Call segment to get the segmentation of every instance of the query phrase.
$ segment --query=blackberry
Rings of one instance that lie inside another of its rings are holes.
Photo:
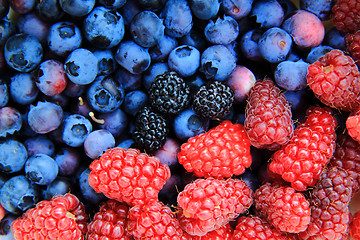
[[[190,101],[190,90],[188,86],[185,82],[176,72],[172,71],[166,71],[165,73],[158,75],[152,83],[149,90],[150,101],[153,107],[158,111],[164,114],[174,114],[178,113],[183,110],[189,105]]]
[[[206,84],[202,85],[196,93],[194,97],[193,108],[195,112],[206,118],[215,119],[221,119],[225,117],[229,113],[234,101],[234,93],[232,89],[225,83],[218,81],[211,81]]]
[[[134,128],[132,135],[135,142],[139,147],[144,149],[145,151],[152,152],[161,148],[165,143],[168,132],[167,123],[165,119],[159,114],[155,112],[149,107],[145,107],[135,115]]]

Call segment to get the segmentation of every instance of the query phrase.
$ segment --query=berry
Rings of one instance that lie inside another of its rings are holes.
[[[195,74],[198,69],[200,65],[200,51],[194,47],[189,45],[183,45],[176,47],[169,53],[168,60],[168,64],[170,69],[180,74],[181,76],[186,77],[190,76]]]
[[[353,240],[359,240],[360,238],[360,211],[357,211],[352,217],[349,228],[350,234]]]
[[[98,159],[93,161],[90,165],[91,172],[89,176],[89,183],[97,192],[101,192],[108,197],[126,203],[131,206],[138,205],[143,205],[148,202],[157,200],[158,196],[158,193],[170,176],[170,170],[167,165],[162,165],[159,159],[140,152],[138,149],[130,149],[114,148],[108,150]]]
[[[148,94],[141,90],[136,90],[126,93],[122,107],[124,111],[125,112],[129,115],[132,116],[136,115],[136,113],[146,106],[148,104],[149,98]]]
[[[97,125],[102,129],[109,131],[114,137],[118,137],[122,135],[122,134],[126,132],[128,125],[128,117],[126,113],[119,108],[114,111],[109,113],[101,113],[98,115],[99,121],[97,121]]]
[[[45,42],[49,32],[50,24],[41,18],[36,14],[33,12],[31,12],[20,16],[19,17],[16,22],[16,26],[17,26],[19,32],[25,33],[30,35],[34,37],[39,40],[39,42],[43,43]]]
[[[1,172],[8,173],[18,172],[18,171],[22,170],[28,157],[28,153],[24,145],[20,142],[16,140],[11,139],[7,139],[6,141],[0,143],[0,168]]]
[[[147,151],[151,152],[159,149],[165,144],[166,138],[168,134],[168,125],[166,121],[163,116],[155,112],[149,107],[146,107],[141,110],[135,115],[134,124],[134,129],[132,133],[132,136],[134,140],[139,146]]]
[[[222,8],[225,14],[231,16],[235,19],[241,19],[248,15],[250,12],[252,8],[253,0],[223,0],[222,3]]]
[[[150,48],[149,47],[149,52],[152,61],[157,62],[162,60],[166,60],[166,59],[169,54],[178,44],[177,39],[166,35],[165,35],[160,39],[159,39],[156,45]]]
[[[158,201],[153,201],[141,206],[137,205],[129,209],[128,216],[128,220],[126,228],[129,233],[136,239],[148,239],[159,240],[164,239],[181,240],[183,233],[179,225],[179,223],[175,215],[169,207]]]
[[[277,65],[274,74],[274,79],[278,86],[286,90],[291,91],[296,91],[305,89],[307,86],[307,79],[306,81],[307,69],[309,65],[309,64],[303,61],[304,60],[293,61],[285,60]]]
[[[5,107],[0,108],[0,137],[4,137],[12,135],[19,131],[22,127],[23,123],[20,112],[16,109],[12,107],[5,106]]]
[[[175,114],[185,109],[189,105],[190,101],[190,90],[185,81],[175,72],[171,71],[168,71],[163,74],[157,76],[151,84],[150,88],[148,91],[151,104],[155,109],[164,114]]]
[[[319,45],[319,46],[311,48],[311,49],[306,58],[306,62],[310,63],[311,64],[315,62],[321,57],[327,53],[332,51],[334,48],[329,46],[323,45]]]
[[[360,63],[360,54],[359,50],[360,40],[360,30],[354,33],[350,33],[346,34],[344,38],[346,47],[346,50],[354,61],[359,67]]]
[[[276,228],[283,232],[296,233],[304,231],[308,226],[310,222],[310,218],[311,212],[310,205],[308,201],[302,193],[296,192],[294,188],[289,187],[277,186],[272,186],[269,184],[265,184],[255,191],[255,195],[254,198],[256,210],[270,223]]]
[[[54,159],[47,155],[43,154],[36,154],[27,159],[25,163],[25,173],[27,178],[33,183],[41,185],[47,185],[51,183],[57,177],[58,173],[58,166]]]
[[[69,146],[73,147],[77,147],[82,146],[86,138],[92,131],[92,125],[90,121],[82,115],[78,114],[72,114],[65,118],[65,119],[62,125],[62,140]]]
[[[334,27],[332,27],[326,32],[325,37],[323,43],[324,44],[337,49],[344,51],[346,50],[345,35],[343,34],[338,30]]]
[[[94,0],[59,0],[59,3],[62,10],[66,13],[72,16],[79,17],[85,16],[85,15],[89,14],[94,7],[96,1]]]
[[[30,157],[36,154],[45,154],[49,156],[53,156],[55,148],[55,146],[54,142],[50,140],[47,136],[47,135],[40,134],[32,137],[30,137],[23,141],[23,143],[25,147],[29,157]]]
[[[109,49],[104,49],[106,50],[98,50],[93,52],[94,56],[98,59],[98,75],[106,75],[111,74],[115,71],[116,67],[116,61],[115,61],[113,52]]]
[[[181,149],[178,155],[178,160],[188,172],[193,172],[195,176],[200,177],[228,178],[234,175],[240,175],[251,165],[252,159],[250,152],[250,142],[244,127],[240,124],[233,124],[229,121],[224,121],[217,126],[202,134],[189,138],[187,142],[181,145]]]
[[[85,212],[84,206],[75,195],[68,193],[70,194],[60,195],[56,196],[50,200],[44,200],[38,203],[35,208],[30,209],[24,213],[21,217],[12,222],[11,228],[16,240],[27,239],[61,239],[82,240],[87,230],[87,223],[88,217]]]
[[[17,103],[23,105],[27,105],[33,103],[38,95],[39,91],[35,83],[35,80],[33,76],[29,73],[21,73],[14,75],[11,79],[11,81],[9,87],[11,99]]]
[[[42,134],[48,133],[58,128],[62,122],[63,118],[63,109],[57,104],[50,102],[42,102],[38,101],[36,106],[31,105],[28,113],[27,120],[29,125],[31,129],[37,133]]]
[[[70,182],[65,178],[60,177],[58,178],[57,178],[48,185],[47,185],[46,189],[42,191],[42,195],[45,200],[49,200],[50,199],[56,195],[63,195],[69,192],[70,192],[71,186]]]
[[[360,29],[360,6],[357,1],[347,0],[337,0],[335,4],[333,6],[331,10],[332,12],[332,21],[335,27],[344,34],[349,33],[353,33]]]
[[[329,20],[331,17],[331,9],[333,6],[335,2],[331,0],[327,0],[315,1],[316,2],[309,0],[300,0],[300,8],[311,12],[317,15],[322,21]]]
[[[260,28],[265,29],[271,28],[274,27],[280,27],[281,23],[283,22],[284,16],[284,11],[282,7],[278,1],[276,0],[258,0],[253,3],[250,15],[249,16],[255,19],[256,23],[258,24]]]
[[[177,200],[179,209],[178,218],[182,229],[189,234],[195,236],[203,236],[207,233],[215,230],[227,224],[234,219],[240,214],[246,211],[251,205],[253,201],[253,192],[246,184],[246,183],[238,179],[219,180],[212,178],[208,178],[206,179],[197,179],[193,182],[186,185],[183,191],[179,193]]]
[[[360,75],[359,71],[352,58],[346,55],[340,50],[335,49],[325,55],[308,67],[307,82],[309,86],[317,97],[325,104],[331,107],[347,111],[353,110],[360,104],[360,82],[359,84]]]
[[[286,238],[282,236],[280,231],[264,221],[260,217],[253,215],[249,215],[247,216],[242,216],[237,219],[236,225],[233,234],[232,240],[285,240]]]
[[[182,240],[233,240],[233,229],[230,224],[226,224],[226,225],[220,227],[215,230],[211,231],[207,233],[203,236],[192,236],[189,234],[185,232],[184,231]]]
[[[346,120],[346,128],[348,132],[349,135],[355,140],[360,143],[360,105],[357,110],[351,113]]]
[[[214,22],[213,20],[209,20],[208,24],[205,26],[204,30],[204,34],[207,40],[213,44],[222,44],[224,45],[229,44],[236,40],[239,34],[239,26],[236,20],[230,16],[225,16],[222,18],[217,18]]]
[[[263,33],[263,31],[259,29],[252,29],[242,35],[240,38],[239,45],[240,43],[240,49],[243,55],[248,59],[253,61],[257,61],[259,62],[263,60],[263,58],[260,52],[258,45],[259,40],[261,37]]]
[[[270,150],[276,150],[280,148],[280,146],[286,144],[291,138],[293,131],[293,126],[292,115],[290,107],[286,100],[285,96],[281,93],[279,88],[269,79],[265,79],[256,81],[254,86],[250,90],[246,108],[246,112],[244,126],[248,135],[252,145],[258,148],[266,148]]]
[[[323,239],[341,239],[342,235],[347,232],[349,223],[349,210],[348,206],[351,198],[354,182],[348,172],[339,168],[335,167],[324,170],[314,188],[311,192],[310,204],[312,209],[310,223],[307,229],[303,232],[299,233],[301,239],[315,239],[319,236],[323,236]]]
[[[95,215],[91,221],[88,226],[88,230],[86,235],[86,239],[91,240],[106,238],[116,240],[129,240],[131,239],[125,229],[126,227],[127,219],[129,208],[127,205],[116,201],[116,200],[109,199],[105,202],[101,204],[99,211],[95,213]]]
[[[321,172],[328,163],[335,149],[335,129],[337,122],[329,108],[312,107],[307,110],[307,115],[305,120],[297,126],[289,142],[284,145],[272,155],[269,170],[274,173],[281,175],[283,179],[291,183],[291,186],[298,191],[304,191],[309,186],[314,186],[319,178]]]
[[[108,131],[103,129],[93,130],[90,134],[88,134],[84,141],[84,144],[83,144],[86,155],[92,159],[95,159],[102,155],[105,150],[112,148],[115,146],[115,139],[113,135]]]
[[[234,102],[234,92],[227,84],[220,81],[210,81],[206,84],[202,85],[194,95],[193,106],[194,111],[205,118],[216,119],[223,119],[229,113],[232,106]]]
[[[79,188],[80,188],[81,195],[85,201],[88,205],[99,206],[101,202],[103,202],[108,199],[103,193],[99,193],[95,191],[93,187],[89,184],[89,176],[91,172],[92,171],[88,168],[87,168],[81,172],[78,179]]]

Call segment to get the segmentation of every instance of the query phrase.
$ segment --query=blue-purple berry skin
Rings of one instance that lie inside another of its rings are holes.
[[[246,169],[244,173],[236,177],[238,178],[245,182],[250,189],[254,192],[259,188],[261,184],[259,180],[256,175],[251,171],[247,169]]]
[[[7,40],[4,47],[4,56],[7,63],[10,67],[20,72],[29,72],[37,67],[41,61],[43,56],[43,49],[41,43],[34,37],[24,33],[20,33],[11,36]]]
[[[30,13],[24,15],[20,15],[16,22],[16,25],[19,32],[25,33],[30,35],[38,39],[40,43],[44,43],[45,42],[49,32],[50,24],[46,21],[42,19],[36,14],[34,12],[30,12]]]
[[[252,29],[241,36],[239,43],[240,45],[240,49],[243,55],[248,59],[254,61],[262,61],[264,60],[260,52],[258,45],[259,40],[261,37],[263,33],[263,31],[259,29]]]
[[[346,49],[346,45],[344,37],[346,36],[334,27],[331,27],[326,33],[323,42],[323,44],[330,46],[336,49],[341,49],[339,50],[345,51]]]
[[[4,216],[5,217],[1,220],[0,225],[0,234],[2,238],[2,240],[13,240],[15,239],[11,229],[11,225],[13,221],[17,219],[18,215],[12,214],[14,213],[9,213]]]
[[[154,46],[149,48],[149,52],[151,59],[152,62],[158,62],[166,59],[171,51],[176,47],[178,46],[178,42],[176,38],[171,37],[165,34],[164,34],[162,38],[158,40],[157,44]]]
[[[120,8],[126,4],[127,0],[110,0],[112,1],[106,0],[99,0],[99,3],[108,9],[115,10]]]
[[[59,170],[59,175],[64,176],[70,176],[76,172],[77,171],[80,164],[81,158],[78,149],[69,147],[63,147],[58,150],[54,156],[54,159],[58,166]]]
[[[221,81],[223,81],[227,79],[235,68],[237,59],[233,54],[226,46],[222,45],[212,45],[203,52],[201,56],[201,66],[200,70],[204,73],[207,79],[211,79]]]
[[[221,5],[221,1],[219,0],[190,0],[189,3],[190,7],[192,11],[193,15],[199,19],[206,20],[216,17],[216,16],[218,13]]]
[[[234,101],[237,103],[243,103],[247,98],[249,92],[254,85],[256,81],[256,78],[252,71],[246,67],[241,65],[237,65],[233,72],[230,76],[226,81],[226,82],[234,92]]]
[[[100,127],[99,128],[109,131],[114,137],[118,137],[124,133],[127,129],[129,119],[127,115],[122,109],[119,108],[114,111],[109,113],[102,113],[98,115],[98,117],[101,121],[96,124]]]
[[[143,72],[147,69],[149,68],[151,62],[151,58],[147,48],[145,48],[137,44],[133,41],[129,40],[130,41],[124,41],[120,43],[116,51],[115,55],[115,59],[117,62],[119,64],[128,71],[133,74],[139,74]]]
[[[3,208],[7,211],[14,214],[20,214],[25,211],[35,206],[35,205],[40,199],[39,187],[32,183],[23,175],[19,175],[12,177],[6,181],[0,190],[0,203]]]
[[[39,91],[35,83],[34,77],[29,73],[18,73],[11,77],[11,81],[9,87],[11,99],[15,102],[22,105],[27,105],[33,103],[38,95]]]
[[[209,120],[202,117],[195,112],[191,109],[186,109],[178,114],[174,119],[173,121],[173,125],[176,137],[180,140],[182,141],[186,141],[190,138],[203,133],[207,131],[209,127]]]
[[[186,0],[168,0],[165,5],[160,14],[160,17],[164,19],[165,31],[166,34],[172,37],[177,37],[175,38],[181,37],[190,32],[193,25],[193,20],[191,10]]]
[[[25,139],[23,143],[27,151],[29,157],[30,157],[36,154],[45,154],[49,156],[53,156],[55,151],[55,145],[53,141],[49,139],[48,135],[44,135],[40,134],[42,135],[36,135],[32,137]]]
[[[298,10],[298,8],[294,3],[293,1],[289,0],[277,0],[282,7],[284,12],[284,16],[285,18],[294,11]]]
[[[118,45],[124,37],[125,29],[123,18],[119,12],[115,11],[111,11],[102,6],[100,6],[93,9],[86,17],[83,24],[83,34],[86,39],[93,45],[98,48],[105,49],[109,49],[114,47]]]
[[[64,195],[69,192],[70,192],[71,188],[71,184],[72,185],[70,181],[63,177],[57,177],[55,180],[48,185],[47,185],[46,189],[42,191],[42,195],[45,200],[49,200],[55,196],[58,195]]]
[[[258,0],[253,3],[252,9],[250,15],[250,16],[255,18],[256,19],[256,23],[258,23],[260,28],[265,29],[271,28],[274,27],[280,27],[284,19],[284,11],[282,7],[278,1],[274,0]]]
[[[278,63],[286,59],[291,49],[292,43],[292,39],[290,35],[286,31],[282,29],[277,27],[273,27],[265,31],[259,40],[258,44],[260,52],[264,59],[271,63]]]
[[[253,4],[253,0],[223,0],[222,3],[222,9],[226,15],[228,15],[236,19],[240,19],[246,17],[250,12],[252,8]]]
[[[80,47],[82,42],[82,36],[81,31],[75,23],[67,21],[61,21],[55,23],[50,27],[48,36],[47,37],[47,44],[50,50],[60,56],[64,57],[74,50]]]
[[[118,147],[126,149],[130,148],[135,145],[135,141],[131,138],[127,139],[120,141],[116,147]]]
[[[204,34],[207,40],[213,44],[221,44],[225,45],[235,41],[239,34],[239,27],[238,23],[235,19],[230,16],[223,16],[225,17],[220,17],[215,20],[216,21],[211,20],[210,19],[208,23],[205,27],[204,30]]]
[[[86,154],[89,158],[93,159],[97,158],[103,154],[107,149],[112,148],[115,146],[115,139],[113,135],[108,131],[103,129],[99,129],[101,130],[96,130],[90,133],[87,137],[84,142],[84,149]]]
[[[317,1],[305,0],[300,0],[299,2],[300,8],[311,12],[317,15],[322,21],[329,20],[332,12],[331,11],[332,8],[336,1],[332,0],[321,0]]]
[[[186,77],[193,75],[198,69],[200,65],[200,51],[194,47],[187,45],[183,45],[173,49],[170,53],[168,59],[168,65],[170,69],[175,71],[181,75],[181,76]]]
[[[74,83],[82,85],[86,85],[94,81],[97,75],[98,71],[98,60],[90,50],[83,48],[77,48],[68,55],[65,61],[64,65],[65,71],[70,81],[74,82]]]
[[[99,203],[107,199],[102,193],[98,193],[90,186],[88,178],[90,174],[91,170],[89,168],[84,169],[79,176],[78,182],[79,180],[79,185],[82,196],[86,201],[86,203],[93,205],[99,205]]]
[[[61,8],[58,0],[43,0],[39,2],[38,2],[36,6],[37,14],[43,19],[50,22],[58,21],[64,14],[64,13]]]
[[[94,0],[59,0],[60,6],[61,7],[63,11],[72,16],[79,17],[85,16],[85,15],[89,14],[94,7],[96,1]]]
[[[123,16],[124,24],[127,26],[129,26],[131,22],[133,17],[137,14],[143,10],[137,1],[126,1],[122,8],[119,9],[120,14]]]
[[[148,104],[149,98],[148,94],[141,90],[137,90],[127,93],[125,96],[124,103],[123,101],[122,107],[124,111],[125,112],[131,116],[135,116],[137,112]]]
[[[23,168],[28,157],[28,154],[24,145],[20,142],[16,140],[10,139],[8,139],[1,143],[0,144],[0,171],[7,174],[12,173],[18,172],[23,169]]]
[[[15,25],[9,18],[5,17],[0,19],[0,27],[1,35],[0,42],[0,46],[4,46],[4,45],[8,39],[10,37],[14,35],[16,31],[16,27]]]
[[[142,85],[142,78],[144,74],[135,74],[131,73],[125,69],[120,67],[119,69],[118,67],[113,75],[114,79],[124,88],[125,92],[127,92],[135,90],[140,89]],[[153,65],[154,64],[150,65],[153,66]]]
[[[70,98],[74,98],[79,97],[83,94],[86,89],[86,85],[82,85],[76,84],[71,81],[68,81],[65,90],[63,92],[64,95]]]
[[[168,63],[164,62],[159,62],[152,64],[148,70],[143,74],[143,84],[146,90],[147,90],[150,88],[151,84],[155,79],[158,75],[165,73],[165,72],[170,70]]]
[[[164,35],[164,31],[165,27],[162,22],[162,21],[154,12],[150,11],[143,11],[134,16],[130,24],[130,32],[134,41],[138,44],[143,47],[152,47],[156,45],[160,39],[162,39]]]
[[[58,175],[58,166],[54,159],[51,157],[47,155],[43,154],[36,154],[28,158],[25,164],[25,173],[27,178],[33,183],[40,185],[47,185],[54,181],[55,179]]]
[[[27,119],[28,123],[32,130],[39,134],[43,134],[48,133],[54,130],[59,127],[62,122],[63,118],[63,111],[61,107],[57,104],[50,102],[38,102],[35,106],[31,104]]]
[[[195,27],[193,27],[190,31],[190,32],[183,36],[184,37],[179,38],[179,45],[189,45],[194,47],[200,51],[201,52],[202,52],[209,46],[209,42],[206,39],[204,33],[204,31]]]
[[[116,61],[115,61],[113,52],[109,49],[105,49],[107,50],[97,50],[93,52],[94,56],[98,59],[98,75],[106,75],[111,74],[115,71],[116,67]]]
[[[307,62],[311,64],[318,60],[321,57],[327,53],[333,50],[334,50],[334,48],[326,45],[319,45],[319,46],[311,48],[311,49],[306,58],[306,62]]]
[[[16,108],[7,106],[5,107],[0,108],[0,137],[6,137],[12,135],[20,130],[22,126],[22,118],[20,112]]]
[[[79,114],[72,114],[67,117],[64,120],[62,127],[62,138],[65,143],[69,146],[72,147],[78,147],[82,146],[83,143],[90,132],[92,132],[93,127],[92,126],[91,122],[85,117]]]
[[[169,137],[168,137],[165,142],[165,143],[160,149],[156,150],[153,154],[154,156],[159,158],[162,164],[166,164],[167,165],[171,168],[178,166],[179,162],[178,163],[177,155],[180,151],[180,145],[179,141],[173,138]]]
[[[294,91],[301,90],[307,87],[307,79],[306,81],[307,69],[309,65],[309,64],[305,62],[302,60],[295,62],[287,60],[278,64],[275,70],[274,75],[275,80],[277,84],[277,85],[286,90],[290,91]]]
[[[0,108],[6,106],[9,100],[9,88],[7,83],[1,79],[0,80]]]

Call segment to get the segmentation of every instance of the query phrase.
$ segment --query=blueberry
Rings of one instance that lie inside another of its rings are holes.
[[[256,78],[252,71],[246,67],[245,66],[237,65],[234,70],[230,76],[226,81],[226,82],[231,88],[234,92],[234,96],[236,104],[237,103],[243,103],[246,99],[251,89],[254,85],[256,81]]]
[[[31,105],[29,110],[27,119],[28,123],[32,130],[38,133],[42,134],[50,132],[54,130],[59,127],[63,119],[63,111],[61,107],[57,104],[50,102],[38,102],[36,106]]]
[[[145,106],[147,105],[149,97],[148,94],[141,90],[137,90],[127,93],[125,96],[124,103],[123,101],[122,107],[125,112],[130,115],[135,116],[136,113]]]
[[[326,33],[323,42],[323,44],[333,47],[333,48],[342,50],[342,51],[346,50],[346,46],[344,37],[346,36],[343,34],[338,30],[334,27],[331,27]]]
[[[223,81],[229,77],[232,72],[235,68],[237,59],[227,47],[223,45],[214,45],[209,47],[202,53],[201,58],[201,66],[200,70],[205,74],[206,78],[216,80]]]
[[[157,43],[156,45],[150,48],[149,49],[149,53],[151,57],[151,61],[155,62],[157,61],[166,60],[166,59],[173,48],[174,49],[177,45],[178,47],[178,43],[176,39],[165,34]]]
[[[102,201],[106,200],[106,198],[102,193],[98,193],[90,186],[88,178],[91,171],[89,168],[86,168],[86,169],[82,171],[79,177],[79,185],[83,198],[87,201],[85,202],[90,203],[94,205],[99,205]]]
[[[332,8],[335,3],[335,1],[333,0],[321,0],[317,1],[305,0],[300,0],[299,2],[300,8],[311,12],[315,14],[323,21],[328,20],[330,19],[331,11]]]
[[[119,143],[116,147],[118,147],[126,149],[130,148],[135,145],[135,141],[132,139],[126,139],[124,140],[123,140],[120,142]]]
[[[329,46],[323,45],[319,45],[319,46],[311,48],[310,52],[309,53],[306,58],[306,62],[310,63],[311,64],[315,62],[321,57],[325,55],[326,53],[330,52],[335,49],[334,48]]]
[[[123,37],[124,36],[125,28],[124,22],[122,17],[119,12],[109,10],[102,6],[94,8],[84,21],[83,26],[83,33],[85,38],[91,43],[98,48],[107,49],[111,48],[119,44]]]
[[[35,206],[35,205],[39,200],[39,189],[36,185],[31,183],[26,177],[22,175],[18,175],[13,177],[6,181],[0,190],[0,202],[2,207],[6,210],[11,213],[18,214],[31,208]]]
[[[64,57],[74,50],[80,47],[82,42],[82,35],[80,30],[75,23],[67,21],[62,21],[55,23],[50,27],[48,36],[47,37],[47,42],[49,49],[58,55]]]
[[[63,123],[62,130],[62,138],[65,143],[69,146],[74,147],[78,147],[82,145],[88,135],[93,130],[92,125],[90,121],[88,119],[81,115],[77,114],[72,114],[65,118],[65,119]]]
[[[9,100],[9,88],[5,81],[4,82],[1,78],[0,80],[0,108],[6,106]]]
[[[5,44],[4,51],[5,60],[9,66],[16,70],[20,72],[28,72],[34,69],[38,66],[41,61],[43,54],[43,49],[39,41],[35,37],[28,35],[24,33],[21,33],[10,36],[7,40]]]
[[[81,159],[78,150],[74,148],[68,147],[61,147],[57,152],[54,157],[54,159],[58,166],[59,172],[58,174],[62,176],[70,176],[76,172],[80,164]]]
[[[109,131],[101,129],[102,130],[96,130],[90,133],[87,137],[84,142],[84,148],[86,155],[92,159],[93,159],[97,158],[103,154],[107,149],[112,148],[115,146],[115,141],[114,137]]]
[[[27,151],[29,157],[30,157],[36,154],[45,154],[49,156],[53,155],[55,150],[55,146],[53,142],[45,135],[37,135],[26,139],[23,143]]]
[[[302,60],[295,62],[287,60],[282,62],[278,64],[275,70],[274,77],[277,84],[277,85],[286,90],[290,91],[294,91],[301,90],[307,87],[307,79],[306,81],[307,69],[309,65],[309,64],[305,62]]]
[[[127,1],[128,0],[99,0],[99,3],[105,7],[112,10],[118,9],[122,7]]]
[[[34,77],[29,73],[18,73],[20,74],[15,74],[11,79],[10,85],[9,87],[10,91],[10,95],[13,101],[19,104],[23,105],[27,105],[34,102],[37,96],[38,96],[39,90],[36,85],[35,82]]]
[[[85,91],[86,85],[82,85],[76,84],[71,81],[68,81],[65,90],[63,91],[64,95],[65,95],[70,98],[80,97],[84,92]]]
[[[15,34],[15,29],[16,31],[15,25],[11,20],[6,17],[0,19],[0,46],[3,46],[6,42],[9,37]]]
[[[151,60],[150,55],[148,51],[148,48],[144,48],[133,41],[125,41],[120,43],[118,48],[115,54],[115,58],[118,63],[124,68],[133,74],[139,74],[145,71],[150,65]]]
[[[16,25],[19,32],[25,33],[34,37],[40,41],[38,42],[44,43],[46,40],[49,31],[50,25],[48,22],[42,19],[36,14],[34,12],[30,12],[30,13],[24,15],[20,15],[16,22]]]
[[[138,44],[143,47],[152,47],[156,45],[160,39],[162,39],[164,35],[164,31],[165,27],[162,22],[162,21],[154,12],[150,11],[142,11],[134,16],[130,24],[130,32],[134,41]]]
[[[284,19],[284,11],[282,7],[277,0],[259,0],[254,2],[250,15],[251,17],[255,18],[257,23],[258,23],[260,28],[265,29],[271,28],[274,27],[280,27]]]
[[[202,117],[195,112],[191,109],[186,109],[178,114],[174,119],[173,125],[175,133],[178,139],[182,141],[186,141],[191,137],[198,135],[207,131],[209,127],[209,120]]]
[[[238,178],[245,182],[250,189],[254,192],[259,188],[261,184],[257,176],[251,171],[247,169],[246,169],[244,173],[236,177]]]
[[[137,0],[136,2],[143,8],[147,10],[156,11],[162,8],[166,2],[166,0]]]
[[[235,41],[239,34],[239,26],[236,20],[233,18],[229,16],[225,16],[221,18],[220,17],[215,20],[217,21],[210,20],[206,26],[205,25],[204,33],[207,40],[213,44],[221,44],[225,45]]]
[[[217,14],[220,8],[221,3],[220,2],[219,0],[190,0],[189,3],[193,14],[198,18],[203,20],[207,20],[215,17]]]
[[[222,8],[225,14],[231,16],[236,19],[240,19],[246,17],[250,12],[253,4],[253,0],[222,0]]]
[[[21,14],[25,14],[32,11],[34,9],[36,1],[34,0],[11,0],[9,1],[11,9],[13,9],[16,13]]]
[[[109,49],[105,49],[107,50],[97,50],[93,52],[94,56],[98,59],[98,75],[106,75],[110,74],[114,72],[116,67],[116,61],[115,61],[113,52]]]
[[[28,154],[24,145],[20,142],[16,140],[8,139],[3,142],[0,143],[0,171],[6,173],[11,173],[18,172],[23,169],[25,162],[28,158]]]
[[[1,108],[0,109],[0,137],[5,137],[13,134],[21,129],[22,125],[22,120],[21,115],[19,111],[13,107],[3,107]]]
[[[208,46],[209,45],[205,37],[204,32],[202,29],[200,32],[200,30],[193,27],[190,31],[190,32],[185,35],[179,39],[179,45],[189,45],[194,47],[200,51],[201,52],[205,50]]]
[[[50,59],[40,63],[39,67],[36,71],[36,76],[35,81],[36,85],[41,92],[47,96],[53,96],[57,95],[61,93],[65,90],[67,83],[68,79],[65,71],[63,63],[59,61]]]
[[[284,17],[288,17],[286,16],[288,15],[294,11],[299,9],[297,7],[292,0],[277,0],[282,7],[284,12]]]
[[[27,178],[32,182],[39,185],[47,185],[49,184],[57,177],[58,173],[58,166],[54,159],[47,155],[43,154],[36,154],[27,159],[27,160],[25,164],[25,173]]]
[[[71,186],[71,185],[70,181],[65,178],[59,178],[59,177],[54,180],[54,181],[50,183],[42,193],[44,199],[47,200],[48,200],[57,195],[64,195],[69,192],[70,192]]]
[[[40,0],[42,1],[38,1],[36,6],[37,12],[41,18],[42,18],[48,21],[56,21],[60,19],[63,15],[64,13],[60,6],[59,1],[57,0]]]
[[[286,31],[278,27],[274,27],[269,29],[264,32],[259,40],[258,44],[260,52],[264,59],[265,59],[271,63],[277,63],[285,60],[290,52],[292,44],[292,39],[290,35]]]
[[[87,98],[90,104],[94,110],[105,113],[114,111],[119,108],[123,101],[124,100],[125,92],[123,88],[119,83],[115,81],[113,77],[109,75],[110,76],[98,76],[94,82],[90,86],[87,93]]]
[[[260,52],[258,45],[259,40],[261,37],[263,33],[263,31],[259,29],[252,29],[241,36],[239,43],[240,43],[240,49],[243,55],[247,58],[253,61],[260,61],[264,60]]]
[[[128,26],[132,20],[132,19],[135,15],[143,10],[137,1],[129,0],[130,1],[126,1],[125,5],[121,8],[120,7],[119,11],[123,17],[124,21],[124,24]]]
[[[187,45],[183,45],[173,49],[170,53],[168,59],[168,65],[170,69],[175,71],[181,75],[181,76],[186,77],[193,75],[198,69],[200,65],[200,51],[195,48],[195,47]]]
[[[84,16],[91,12],[95,5],[96,0],[59,0],[60,7],[62,8],[64,12],[68,13],[69,15],[79,17]]]
[[[165,5],[160,14],[160,18],[164,18],[165,32],[168,35],[172,37],[181,37],[190,32],[193,25],[192,15],[191,10],[186,0],[168,0]]]
[[[118,137],[122,135],[127,130],[128,122],[128,118],[125,112],[119,108],[114,111],[109,113],[102,113],[98,115],[98,118],[102,120],[98,122],[98,126],[102,129],[109,131],[114,137]]]
[[[198,75],[200,74],[196,74],[186,79],[186,83],[189,87],[190,91],[190,93],[192,96],[198,91],[200,87],[206,83],[206,82],[203,78]]]
[[[180,142],[175,139],[168,137],[165,142],[165,143],[160,149],[155,151],[153,154],[155,157],[159,158],[162,164],[166,164],[167,165],[171,168],[177,167],[179,164],[177,157],[177,155],[180,151]]]
[[[124,88],[125,92],[127,92],[135,90],[140,89],[142,84],[142,74],[133,74],[126,70],[126,69],[120,67],[118,68],[117,68],[114,75],[114,79]]]
[[[11,229],[12,222],[17,219],[18,216],[14,214],[9,213],[4,216],[5,217],[1,220],[0,225],[0,235],[2,240],[13,240],[15,239]]]
[[[71,81],[77,84],[84,85],[88,84],[94,81],[97,75],[98,71],[98,61],[92,52],[84,48],[78,48],[71,52],[68,56],[64,64],[65,71],[70,81]]]
[[[146,90],[147,88],[147,91],[150,87],[151,83],[155,80],[156,76],[164,73],[167,71],[169,71],[169,67],[167,63],[163,62],[159,62],[151,65],[147,71],[143,74],[143,84]]]

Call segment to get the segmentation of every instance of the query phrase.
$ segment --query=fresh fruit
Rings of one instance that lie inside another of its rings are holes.
[[[335,4],[333,6],[331,10],[332,12],[332,21],[335,27],[344,34],[356,32],[359,28],[360,27],[359,23],[360,17],[359,11],[360,7],[357,1],[347,0],[337,0]]]
[[[350,236],[355,240],[359,240],[360,238],[360,225],[359,227],[360,221],[360,211],[358,211],[352,216],[349,228],[350,232]]]
[[[355,140],[360,143],[360,106],[353,112],[352,112],[346,120],[346,128],[348,132],[349,135]]]

